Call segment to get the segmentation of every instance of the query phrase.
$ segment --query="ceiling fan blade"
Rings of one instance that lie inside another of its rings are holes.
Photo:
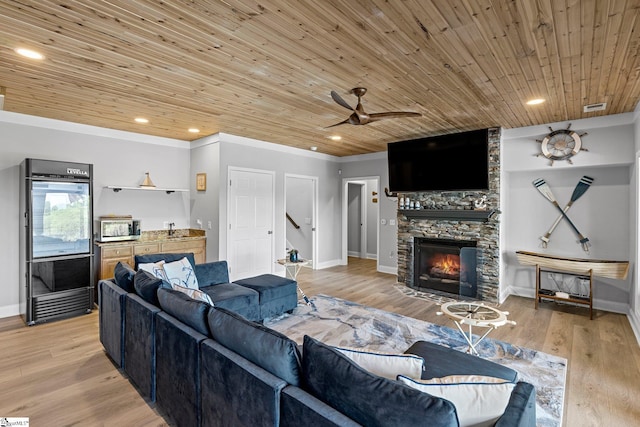
[[[352,107],[336,92],[332,90],[331,92],[331,96],[334,101],[338,104],[352,111],[355,111],[353,107]]]
[[[326,129],[337,126],[345,124],[348,124],[350,122],[349,119],[347,119],[343,121],[329,126],[326,126],[325,129]]]
[[[375,121],[390,118],[396,118],[417,117],[421,117],[422,115],[421,113],[411,112],[386,112],[382,113],[377,113],[369,114],[369,121]]]

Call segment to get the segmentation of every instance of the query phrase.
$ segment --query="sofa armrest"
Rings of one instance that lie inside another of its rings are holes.
[[[120,369],[124,366],[124,335],[125,313],[125,299],[127,292],[114,283],[113,279],[99,281],[98,286],[99,322],[99,338],[109,356]]]
[[[536,427],[536,397],[535,388],[531,384],[520,381],[516,385],[511,395],[509,402],[505,411],[496,423],[496,427]]]
[[[229,282],[228,265],[226,261],[214,261],[195,265],[195,273],[200,287],[207,286]]]

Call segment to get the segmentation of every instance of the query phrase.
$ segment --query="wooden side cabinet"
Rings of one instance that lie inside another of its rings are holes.
[[[164,241],[160,243],[160,248],[159,253],[185,253],[190,252],[194,254],[196,264],[200,264],[206,262],[206,239],[193,239],[195,240],[181,241]]]
[[[125,262],[134,267],[134,255],[141,255],[159,253],[186,253],[190,252],[194,254],[195,262],[198,264],[206,262],[206,238],[192,238],[187,240],[144,242],[128,242],[106,243],[97,244],[96,252],[97,264],[98,268],[97,275],[98,280],[106,279],[114,277],[114,269],[118,262]]]
[[[133,256],[134,252],[132,243],[127,244],[115,244],[107,246],[99,247],[95,254],[98,256],[98,261],[97,265],[99,266],[98,278],[101,279],[113,278],[114,269],[118,262],[124,262],[130,265],[133,265]]]

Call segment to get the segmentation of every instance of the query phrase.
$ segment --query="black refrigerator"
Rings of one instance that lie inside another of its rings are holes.
[[[92,241],[93,231],[92,175],[93,169],[91,164],[35,159],[26,158],[21,165],[20,211],[21,216],[20,249],[21,258],[20,263],[20,312],[25,322],[29,325],[91,312],[94,300],[93,273],[94,254]]]

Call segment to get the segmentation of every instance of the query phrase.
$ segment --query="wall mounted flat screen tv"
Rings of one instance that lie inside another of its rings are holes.
[[[458,191],[489,190],[488,128],[473,131],[388,143],[388,161],[389,183],[390,190],[394,192]]]

